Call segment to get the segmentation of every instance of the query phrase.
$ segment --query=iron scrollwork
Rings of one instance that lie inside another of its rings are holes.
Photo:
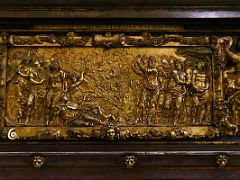
[[[176,35],[168,35],[154,36],[149,33],[144,33],[140,35],[113,34],[109,33],[83,36],[70,32],[65,35],[60,34],[30,35],[2,34],[0,42],[0,100],[0,104],[2,137],[13,140],[18,139],[34,139],[81,140],[133,140],[137,139],[152,140],[156,139],[211,138],[228,135],[238,135],[239,131],[240,102],[239,73],[240,55],[230,50],[233,45],[232,37],[201,36],[187,37]]]

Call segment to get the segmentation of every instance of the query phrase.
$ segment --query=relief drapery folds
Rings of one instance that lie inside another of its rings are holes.
[[[240,54],[236,53],[231,50],[233,43],[232,37],[199,36],[193,37],[186,37],[174,35],[153,36],[147,32],[140,36],[128,36],[124,34],[114,34],[83,36],[71,32],[64,35],[42,35],[26,36],[2,34],[1,43],[1,66],[6,68],[1,71],[1,98],[4,104],[1,111],[2,119],[2,136],[11,139],[43,139],[52,138],[56,139],[83,140],[99,139],[110,140],[178,138],[196,138],[207,137],[212,138],[221,135],[238,135],[238,130],[240,111],[240,91],[239,74]]]

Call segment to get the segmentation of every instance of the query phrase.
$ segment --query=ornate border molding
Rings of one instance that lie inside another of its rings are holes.
[[[140,36],[130,36],[123,34],[116,34],[106,33],[105,35],[99,34],[93,34],[89,36],[81,36],[74,32],[70,32],[65,35],[52,34],[46,35],[10,35],[3,33],[0,39],[1,49],[1,67],[5,67],[7,50],[6,47],[59,47],[101,47],[105,48],[118,47],[152,47],[177,46],[172,44],[177,42],[178,46],[191,46],[208,47],[212,49],[214,62],[213,71],[214,97],[214,125],[209,127],[169,127],[161,128],[147,127],[145,131],[141,132],[140,131],[109,124],[107,126],[93,129],[91,128],[62,128],[58,130],[55,128],[44,127],[38,128],[38,132],[33,128],[28,129],[28,136],[23,136],[26,127],[21,127],[13,128],[17,138],[8,138],[12,140],[19,139],[51,139],[74,140],[85,140],[100,139],[105,140],[152,139],[175,139],[190,138],[197,139],[205,137],[209,138],[213,138],[225,135],[234,135],[238,134],[238,127],[228,121],[230,117],[228,104],[230,103],[224,100],[223,83],[223,72],[225,69],[226,59],[224,53],[224,45],[225,37],[207,36],[186,37],[178,35],[169,35],[153,36],[149,33],[144,33]],[[8,135],[12,128],[4,128],[3,133],[3,137],[9,137]],[[4,82],[2,82],[2,92],[1,94],[4,94]],[[4,70],[2,73],[2,81],[5,81]],[[2,95],[2,98],[4,102],[4,96]],[[202,128],[202,131],[197,130]]]

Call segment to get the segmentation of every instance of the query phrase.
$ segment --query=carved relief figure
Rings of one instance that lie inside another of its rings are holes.
[[[142,73],[144,77],[144,88],[141,94],[141,95],[139,103],[139,108],[141,109],[140,116],[144,120],[148,120],[148,122],[144,122],[148,124],[156,123],[155,120],[156,116],[155,116],[157,104],[157,102],[159,94],[159,85],[160,87],[159,78],[159,73],[157,68],[156,67],[156,61],[155,57],[151,56],[147,59],[147,65],[145,65],[143,60],[142,58],[138,56],[137,63],[138,66]]]
[[[183,105],[184,97],[186,93],[185,83],[185,73],[183,70],[182,65],[180,62],[176,61],[175,64],[175,68],[172,72],[172,79],[170,82],[169,87],[171,94],[172,108],[174,109],[173,112],[172,121],[174,126],[176,126],[178,120],[181,119],[182,119],[183,113]]]
[[[203,120],[208,121],[205,119],[210,118],[210,111],[211,105],[209,101],[210,98],[209,93],[209,85],[208,78],[206,72],[207,68],[205,63],[203,62],[199,62],[196,66],[196,67],[193,71],[192,83],[194,91],[193,102],[194,107],[193,118],[193,123],[197,123],[196,121],[201,124]]]
[[[234,64],[234,66],[230,67],[225,70],[223,74],[224,78],[226,84],[225,91],[227,98],[228,101],[231,105],[231,110],[233,114],[233,120],[234,124],[239,125],[240,125],[240,71],[239,73],[240,65],[240,54],[232,52],[230,49],[233,43],[233,39],[230,37],[225,37],[224,39],[223,37],[225,48],[225,52],[227,56]]]
[[[66,81],[66,73],[60,69],[59,64],[57,61],[53,61],[53,59],[48,66],[49,71],[49,75],[47,87],[48,93],[47,91],[46,102],[46,111],[47,109],[46,118],[46,125],[49,125],[50,121],[53,121],[53,118],[59,118],[60,112],[61,112],[60,105],[61,101],[63,104],[65,100],[65,102],[68,100],[66,92],[67,92]]]
[[[87,107],[83,109],[80,110],[80,112],[79,116],[74,118],[75,119],[70,118],[69,121],[66,122],[67,125],[75,127],[86,126],[104,125],[105,124],[111,121],[115,121],[115,117],[111,114],[106,114],[103,109],[99,106],[95,106],[97,107]]]
[[[171,93],[167,90],[169,90],[168,87],[171,80],[172,74],[172,72],[174,68],[173,60],[169,57],[165,55],[164,55],[160,57],[161,64],[160,62],[160,64],[157,68],[159,72],[159,79],[158,77],[160,84],[160,90],[158,104],[157,110],[158,114],[158,118],[160,119],[160,122],[167,123],[168,123],[169,114],[167,113],[170,106],[171,100]]]
[[[192,83],[193,73],[191,61],[187,60],[184,63],[186,71],[185,69],[186,76],[185,81],[186,92],[185,99],[185,120],[184,118],[185,123],[192,123],[193,115],[193,88]]]
[[[19,112],[19,119],[25,119],[25,124],[26,126],[33,117],[34,119],[34,114],[35,110],[39,107],[36,107],[39,105],[38,101],[39,99],[44,97],[45,95],[45,90],[43,86],[43,84],[45,80],[45,74],[44,70],[42,66],[44,62],[40,62],[38,57],[37,54],[31,54],[29,57],[22,62],[23,64],[19,70],[18,73],[19,75],[27,80],[27,82],[21,81],[18,82],[20,87],[21,87],[21,91],[20,92],[22,96],[20,96],[20,104],[21,104]]]
[[[84,73],[81,74],[81,78],[79,79],[73,75],[62,70],[61,69],[59,64],[57,60],[53,58],[48,67],[49,71],[49,75],[47,87],[48,90],[46,100],[46,107],[47,111],[46,116],[47,114],[46,121],[46,125],[49,125],[50,121],[58,120],[62,112],[63,114],[65,109],[66,108],[73,109],[77,109],[78,105],[70,100],[70,90],[72,90],[78,86],[82,83],[84,79],[83,75]]]

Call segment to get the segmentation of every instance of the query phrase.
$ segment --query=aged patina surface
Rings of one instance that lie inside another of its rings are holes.
[[[232,0],[127,0],[15,0],[0,1],[0,65],[0,109],[1,113],[0,134],[0,179],[115,179],[240,179],[240,160],[238,123],[239,99],[238,67],[240,47],[240,10],[240,1]]]
[[[180,138],[191,138],[198,139],[204,137],[211,138],[228,135],[237,135],[239,122],[239,75],[238,70],[240,56],[230,51],[233,41],[231,36],[220,37],[214,36],[196,36],[192,37],[175,35],[153,35],[146,33],[139,35],[115,34],[108,33],[104,34],[90,34],[86,36],[71,32],[64,35],[53,34],[41,35],[15,35],[3,33],[1,37],[1,97],[2,105],[1,109],[3,138],[7,138],[11,140],[20,139],[45,139],[88,140],[96,139],[111,140],[145,139]]]

